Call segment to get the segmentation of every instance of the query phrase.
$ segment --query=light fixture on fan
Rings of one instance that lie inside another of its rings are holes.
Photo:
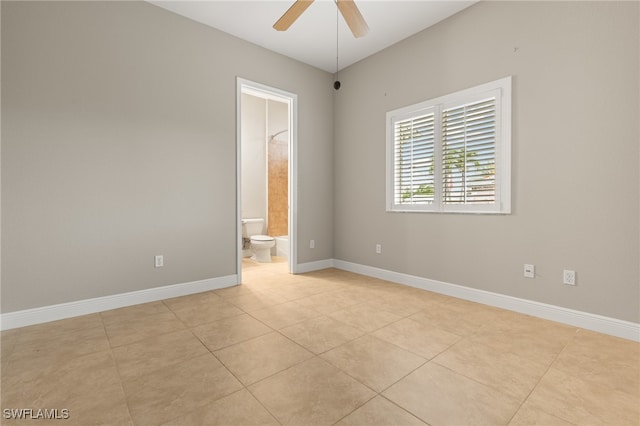
[[[369,29],[367,24],[353,0],[335,0],[338,8],[354,36],[358,38],[366,35]],[[312,0],[296,0],[293,4],[272,27],[279,31],[286,31],[314,1]]]

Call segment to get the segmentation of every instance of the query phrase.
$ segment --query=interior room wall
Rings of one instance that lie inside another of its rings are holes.
[[[242,218],[262,218],[266,220],[267,214],[267,182],[266,159],[266,137],[267,129],[266,110],[267,100],[247,94],[242,94],[241,113],[241,135],[242,139],[241,160],[241,198]]]
[[[3,313],[236,274],[237,237],[236,218],[236,82],[237,76],[298,94],[298,237],[302,242],[315,237],[317,244],[313,250],[306,244],[298,244],[298,262],[304,263],[333,257],[333,215],[333,128],[331,75],[144,2],[1,2],[2,12],[2,222],[1,309]],[[154,269],[154,255],[164,254],[165,267]]]
[[[336,259],[635,322],[640,320],[639,236],[640,226],[639,197],[639,3],[635,2],[481,2],[430,28],[340,72],[342,87],[335,95],[335,134],[334,239]],[[385,112],[504,77],[513,75],[512,150],[512,215],[410,214],[385,212]],[[563,268],[577,271],[577,286],[562,284]],[[536,278],[523,278],[523,264],[535,264]],[[382,244],[382,254],[375,254],[375,243]]]
[[[341,72],[342,89],[334,93],[331,75],[143,2],[0,2],[2,24],[1,313],[227,275],[236,273],[235,185],[236,81],[238,76],[298,94],[298,263],[335,258],[627,320],[639,322],[640,199],[638,3],[632,2],[482,2],[427,30]],[[513,214],[506,216],[434,214],[394,214],[385,212],[385,111],[507,76],[514,75],[513,144]],[[577,287],[561,285],[563,268],[577,270]],[[536,279],[522,278],[522,263],[536,264]],[[153,255],[165,254],[165,267],[153,268]],[[375,255],[375,243],[383,244],[383,254]],[[315,249],[309,249],[308,240],[315,239]]]

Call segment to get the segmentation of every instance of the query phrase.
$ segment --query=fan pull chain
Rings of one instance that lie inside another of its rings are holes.
[[[339,11],[337,5],[337,0],[336,1],[336,79],[333,86],[335,90],[339,90],[341,86],[341,84],[338,78],[339,76],[339,15]]]

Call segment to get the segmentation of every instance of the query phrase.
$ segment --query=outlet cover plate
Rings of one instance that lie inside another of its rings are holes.
[[[531,278],[535,278],[535,266],[532,264],[525,264],[524,267],[524,277]]]
[[[563,283],[567,285],[571,285],[575,286],[576,284],[576,272],[572,270],[564,270],[563,273]]]

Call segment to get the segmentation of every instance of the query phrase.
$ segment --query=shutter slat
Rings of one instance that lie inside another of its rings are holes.
[[[394,198],[396,204],[421,204],[433,202],[433,186],[434,182],[433,167],[434,145],[434,114],[432,113],[399,122],[395,124],[395,158],[394,162],[395,172],[395,191]]]
[[[480,204],[493,203],[495,199],[495,181],[486,177],[493,177],[495,173],[493,164],[495,160],[495,134],[496,118],[495,99],[488,99],[479,102],[467,104],[444,110],[442,118],[443,150],[442,166],[443,170],[442,184],[443,188],[443,203],[448,204]]]

